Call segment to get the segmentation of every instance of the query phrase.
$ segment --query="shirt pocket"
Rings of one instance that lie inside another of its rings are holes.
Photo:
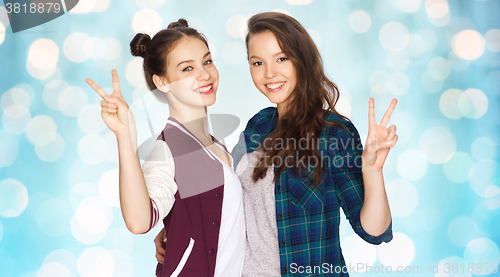
[[[298,178],[295,177],[288,181],[292,203],[299,208],[311,210],[322,209],[325,202],[325,195],[324,184],[323,179],[317,187],[313,182],[314,178],[314,171],[309,171]]]
[[[183,254],[179,263],[174,271],[171,275],[171,277],[176,277],[180,274],[186,263],[192,251],[194,246],[194,242],[195,242],[193,238],[190,238],[190,240],[189,244]]]

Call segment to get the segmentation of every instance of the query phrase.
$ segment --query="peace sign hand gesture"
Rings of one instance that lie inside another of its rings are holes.
[[[396,144],[398,137],[396,134],[396,126],[393,125],[386,129],[386,126],[396,106],[397,102],[395,98],[392,100],[390,105],[383,117],[381,123],[377,125],[375,116],[374,99],[370,97],[369,104],[369,127],[366,144],[362,156],[362,168],[372,167],[378,169],[382,169],[390,149]]]
[[[112,71],[113,88],[113,92],[109,95],[98,85],[91,79],[87,77],[86,82],[104,99],[100,103],[102,108],[101,112],[101,116],[108,128],[118,136],[130,131],[135,130],[135,121],[132,113],[120,90],[119,80],[117,72],[114,68]]]

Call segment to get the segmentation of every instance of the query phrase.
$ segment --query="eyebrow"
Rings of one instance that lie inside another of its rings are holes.
[[[180,62],[177,66],[178,68],[181,64],[186,63],[190,63],[195,61],[191,59],[192,60],[185,60]],[[203,57],[203,59],[207,57],[207,56],[211,54],[209,50]]]
[[[273,57],[276,56],[282,55],[285,54],[281,51],[279,52],[274,54]],[[254,59],[252,58],[259,59],[263,59],[257,56],[254,55],[249,58],[250,59]]]

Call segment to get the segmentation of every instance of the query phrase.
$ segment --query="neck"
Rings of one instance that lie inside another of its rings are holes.
[[[212,140],[209,134],[208,130],[207,109],[206,107],[198,108],[194,108],[182,107],[182,109],[177,109],[173,106],[169,107],[170,112],[170,116],[180,122],[204,144],[208,145],[212,143]]]

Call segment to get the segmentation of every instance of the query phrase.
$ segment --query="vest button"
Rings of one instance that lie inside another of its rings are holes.
[[[221,193],[216,193],[215,196],[218,200],[219,199],[222,197]]]
[[[282,214],[279,214],[277,215],[279,219],[282,219],[283,218]]]
[[[278,190],[282,189],[281,188],[281,186],[279,185],[275,188]]]
[[[288,271],[286,267],[282,268],[282,273],[286,274]]]
[[[283,240],[281,243],[282,246],[285,246],[286,244],[285,240],[284,242]]]
[[[213,226],[216,227],[219,225],[218,221],[213,221]]]
[[[215,250],[213,248],[208,251],[208,252],[213,255],[214,253],[215,255]]]

